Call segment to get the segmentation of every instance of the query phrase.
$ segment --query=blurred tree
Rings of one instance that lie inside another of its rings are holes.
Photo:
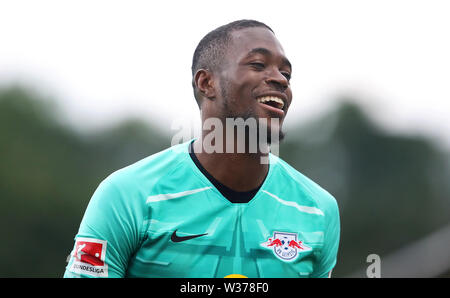
[[[23,276],[32,277],[44,276],[49,277],[61,276],[64,271],[66,257],[73,246],[73,238],[77,231],[80,221],[91,195],[101,180],[117,169],[167,147],[169,143],[166,139],[136,120],[130,121],[110,130],[86,137],[78,135],[56,120],[54,105],[20,87],[12,87],[0,91],[0,207],[1,213],[0,232],[3,238],[0,248],[0,276],[17,277]]]
[[[450,191],[444,177],[448,177],[448,169],[445,156],[436,149],[430,141],[417,137],[394,136],[382,131],[371,123],[368,117],[355,105],[344,99],[337,111],[318,120],[301,133],[290,138],[286,145],[287,153],[284,158],[321,185],[335,196],[339,203],[341,215],[341,243],[338,264],[334,271],[334,276],[343,276],[358,268],[366,267],[366,257],[370,254],[374,253],[382,256],[387,253],[423,236],[450,221]],[[326,138],[316,137],[325,134]]]

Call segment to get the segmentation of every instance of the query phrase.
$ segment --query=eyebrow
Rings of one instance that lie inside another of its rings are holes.
[[[270,56],[274,55],[273,54],[271,51],[265,48],[259,47],[260,48],[255,48],[249,51],[247,55],[247,57],[248,57],[254,54],[260,54]],[[287,65],[288,67],[292,69],[292,66],[290,62],[287,58],[283,56],[282,59],[281,57],[283,63]]]

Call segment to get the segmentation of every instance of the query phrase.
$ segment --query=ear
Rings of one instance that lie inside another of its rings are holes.
[[[194,82],[196,86],[199,93],[203,96],[209,99],[214,99],[216,96],[216,92],[214,84],[214,77],[212,73],[208,70],[206,69],[199,69],[195,74],[194,78]]]

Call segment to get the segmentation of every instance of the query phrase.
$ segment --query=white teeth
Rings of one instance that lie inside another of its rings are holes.
[[[265,103],[271,101],[278,103],[281,105],[281,110],[284,106],[284,104],[283,100],[277,97],[271,96],[263,96],[265,97],[258,98],[257,101],[261,103]]]

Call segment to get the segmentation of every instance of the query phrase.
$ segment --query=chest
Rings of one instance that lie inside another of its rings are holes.
[[[294,208],[277,204],[267,199],[244,204],[229,204],[216,200],[194,200],[182,202],[168,202],[153,209],[145,239],[129,262],[127,276],[149,277],[224,277],[230,274],[241,274],[248,277],[306,277],[313,271],[315,262],[323,244],[323,231],[321,218],[307,214],[301,214]]]

